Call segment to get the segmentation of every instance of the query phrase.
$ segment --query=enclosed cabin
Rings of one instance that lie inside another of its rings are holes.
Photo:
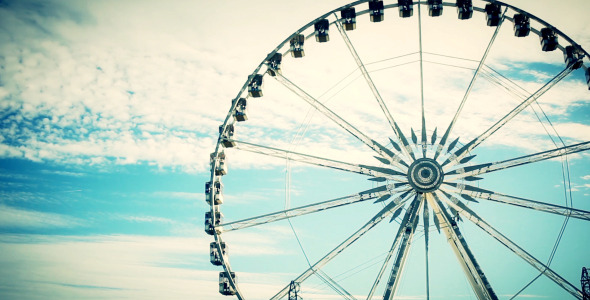
[[[305,36],[302,34],[296,34],[291,38],[290,43],[290,50],[292,57],[299,58],[303,57],[305,56],[304,49]]]
[[[218,249],[217,244],[216,242],[211,242],[210,245],[210,263],[217,266],[222,265],[222,256],[226,256],[226,242],[221,242]],[[219,248],[221,248],[221,253],[219,252]]]
[[[368,2],[369,6],[370,16],[370,21],[373,22],[380,22],[384,20],[384,6],[383,1],[370,1]]]
[[[572,45],[568,46],[566,46],[563,53],[564,55],[564,62],[566,63],[567,67],[573,69],[573,70],[578,69],[582,66],[583,62],[582,60],[583,58],[583,53],[576,47]]]
[[[206,200],[209,205],[213,202],[214,205],[218,205],[223,204],[223,185],[219,179],[215,179],[214,183],[210,182],[206,182],[205,186],[205,190]]]
[[[249,80],[248,91],[249,96],[254,97],[262,97],[263,95],[262,91],[263,83],[263,75],[261,74],[256,74],[254,75],[249,75],[248,80]]]
[[[499,4],[493,3],[487,3],[485,7],[486,18],[487,22],[487,26],[489,26],[494,27],[499,25],[501,18],[502,10],[501,12],[501,7]]]
[[[515,36],[520,37],[524,37],[528,36],[531,30],[530,22],[530,18],[527,15],[523,14],[515,14],[513,19],[514,23],[514,28]]]
[[[398,0],[398,2],[399,16],[403,18],[407,18],[412,16],[413,14],[413,0]]]
[[[456,3],[458,15],[458,19],[463,20],[469,19],[472,17],[473,13],[473,9],[472,0],[457,0]]]
[[[224,152],[220,151],[217,156],[213,153],[210,154],[210,165],[211,169],[215,169],[215,175],[218,176],[222,176],[227,174],[227,170],[226,157]],[[217,160],[218,162],[216,166],[216,162],[216,158],[218,158]]]
[[[356,29],[356,12],[354,7],[350,7],[341,11],[341,16],[342,24],[343,26],[346,31],[350,31]]]
[[[234,126],[233,124],[228,124],[224,129],[223,125],[219,125],[219,131],[222,141],[222,145],[227,148],[235,147],[236,143],[231,139],[234,137],[235,130],[234,132]]]
[[[213,220],[213,215],[210,211],[205,213],[205,232],[210,235],[214,235],[215,231],[215,227],[220,225],[223,218],[223,214],[219,211],[215,209],[215,220]]]
[[[548,28],[545,28],[541,29],[540,42],[542,47],[542,51],[548,52],[549,51],[553,51],[557,48],[558,44],[558,37],[553,29],[546,27]]]
[[[223,295],[234,295],[237,293],[236,292],[230,283],[229,277],[230,275],[232,280],[236,285],[237,281],[235,273],[236,272],[231,272],[229,276],[228,273],[224,272],[220,272],[219,277],[219,292]]]
[[[442,15],[443,9],[442,0],[428,0],[428,6],[429,16],[435,17],[440,16]]]
[[[267,73],[272,76],[274,77],[280,74],[281,74],[281,70],[282,54],[280,53],[275,53],[267,62]]]
[[[236,121],[241,122],[248,120],[247,111],[247,102],[246,98],[238,98],[234,113],[234,117]]]
[[[315,33],[314,31],[316,41],[321,43],[330,41],[329,40],[329,21],[326,19],[322,19],[315,23],[314,25]]]

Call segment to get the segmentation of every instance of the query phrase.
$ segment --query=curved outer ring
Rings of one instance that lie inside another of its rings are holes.
[[[320,20],[326,18],[330,15],[347,8],[355,7],[363,3],[369,2],[371,0],[359,0],[337,8],[329,12],[324,14],[308,23],[290,35],[265,57],[265,58],[254,70],[250,75],[256,75],[269,60],[281,49],[289,42],[292,37],[304,31]],[[517,12],[525,14],[530,18],[545,26],[553,29],[557,35],[561,37],[572,45],[575,45],[579,50],[583,52],[585,57],[590,60],[590,54],[568,36],[556,28],[545,21],[523,10],[500,1],[490,0],[482,0],[480,1],[491,3],[496,3],[509,8]],[[224,132],[229,123],[237,104],[237,100],[244,94],[250,81],[246,81],[234,99],[222,126]],[[214,153],[215,157],[214,164],[210,167],[212,168],[210,180],[212,182],[220,176],[216,175],[214,171],[219,165],[219,160],[217,157],[220,151],[220,147],[223,137],[219,134]],[[226,273],[232,272],[230,264],[223,255],[220,255],[223,268]],[[220,244],[222,241],[219,233],[214,229],[214,237],[219,253],[223,253]],[[244,299],[238,287],[229,275],[229,281],[236,292],[237,299]],[[216,222],[214,210],[216,205],[211,201],[211,211],[213,225]],[[443,6],[457,7],[455,3],[447,2],[443,2]],[[384,5],[384,9],[395,8],[399,4]],[[483,8],[473,6],[473,11],[486,12]],[[357,16],[366,14],[370,11],[368,9],[357,12]],[[427,5],[428,1],[417,1],[414,5]],[[540,35],[539,31],[531,27],[531,32]],[[558,47],[563,51],[563,46],[558,43]],[[511,17],[505,16],[506,19],[513,21]],[[589,68],[583,65],[584,70]],[[305,37],[310,38],[312,34]]]

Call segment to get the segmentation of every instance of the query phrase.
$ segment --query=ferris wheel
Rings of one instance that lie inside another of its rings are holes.
[[[363,1],[353,2],[325,13],[287,36],[251,73],[231,104],[210,157],[211,175],[204,190],[210,210],[205,213],[205,232],[214,238],[210,245],[210,263],[220,267],[219,292],[240,299],[266,298],[275,299],[392,299],[405,296],[492,299],[542,294],[559,299],[584,297],[577,283],[589,240],[590,198],[576,182],[590,169],[590,122],[584,112],[590,86],[589,53],[553,25],[515,6],[493,0]]]

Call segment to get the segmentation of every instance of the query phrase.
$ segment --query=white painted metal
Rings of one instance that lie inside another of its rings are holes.
[[[508,195],[464,184],[448,184],[456,188],[452,191],[453,193],[464,194],[479,199],[487,200],[510,205],[526,208],[569,217],[590,221],[590,211],[573,208],[547,203],[532,200]]]
[[[391,202],[380,211],[363,226],[353,234],[312,266],[297,277],[294,281],[300,283],[304,281],[316,271],[320,269],[331,260],[347,248],[389,215],[402,208],[406,200],[400,200],[399,203]],[[289,286],[288,285],[270,299],[275,300],[280,299],[285,296],[288,291]]]
[[[455,209],[464,217],[476,225],[503,245],[546,276],[557,284],[577,299],[582,299],[582,292],[573,285],[540,261],[499,232],[490,225],[469,208],[459,201],[455,202],[441,197],[447,204]]]
[[[352,135],[364,143],[376,152],[382,157],[391,161],[391,163],[401,169],[404,168],[399,163],[402,159],[398,156],[392,155],[391,151],[387,152],[386,148],[360,131],[324,105],[281,74],[277,74],[274,78],[279,82],[292,91],[320,112],[340,126]]]
[[[323,158],[318,156],[310,155],[282,149],[260,145],[243,141],[231,140],[236,143],[236,148],[242,150],[257,153],[274,157],[296,161],[319,166],[342,170],[374,177],[385,177],[392,180],[398,181],[402,181],[405,176],[405,174],[401,172],[386,168],[380,168],[380,167],[349,163],[327,158]]]
[[[435,216],[441,224],[441,228],[447,237],[449,244],[453,250],[476,296],[480,300],[498,299],[481,268],[473,255],[456,223],[440,202],[439,198],[436,193],[427,194],[427,199],[434,212]]]
[[[422,194],[414,199],[407,211],[407,215],[408,219],[403,226],[399,228],[395,243],[398,243],[399,238],[399,247],[391,270],[390,277],[386,286],[383,298],[385,300],[391,300],[394,298],[403,274],[405,264],[407,260],[412,241],[418,222],[418,212],[421,204],[424,200],[423,194]]]
[[[411,157],[412,159],[416,159],[412,149],[409,146],[408,142],[405,136],[401,130],[384,102],[380,94],[375,85],[366,68],[355,49],[346,32],[341,26],[340,22],[335,22],[336,25],[340,33],[355,61],[357,65],[361,71],[365,79],[380,107],[387,119],[395,134],[404,147],[402,147],[403,153]]]
[[[550,89],[573,71],[572,68],[567,67],[558,74],[524,101],[512,110],[483,133],[451,155],[442,165],[448,167],[456,164],[472,150],[515,117],[517,115]]]
[[[480,72],[485,64],[485,61],[489,53],[504,22],[504,18],[507,10],[505,10],[499,24],[496,29],[490,40],[486,49],[472,78],[461,102],[453,118],[437,146],[436,151],[434,157],[435,161],[437,159],[446,143],[449,136],[454,126],[457,121],[460,114],[478,76]]]
[[[446,178],[450,181],[471,176],[475,176],[509,168],[541,161],[587,150],[590,150],[590,141],[553,149],[523,156],[512,159],[490,163],[481,164],[473,166],[458,168],[452,171],[445,173]]]
[[[390,195],[404,190],[402,189],[396,190],[393,184],[390,184],[371,189],[347,196],[303,206],[284,210],[236,221],[221,224],[215,228],[224,232],[242,229],[250,227],[269,223],[285,219],[322,211],[333,208],[352,204],[378,198],[385,195]]]
[[[408,198],[417,195],[407,183],[404,173],[415,157],[414,151],[391,114],[346,33],[342,28],[336,13],[342,9],[368,2],[361,0],[333,10],[309,23],[291,35],[272,52],[267,57],[251,74],[256,76],[271,56],[279,52],[294,35],[300,34],[318,20],[334,15],[337,19],[332,22],[337,27],[402,147],[400,152],[386,148],[353,126],[279,73],[274,78],[292,91],[314,108],[365,144],[379,155],[378,160],[395,168],[362,165],[260,145],[232,140],[238,149],[301,162],[375,177],[378,181],[393,180],[401,183],[385,185],[351,195],[330,200],[228,223],[222,223],[215,228],[214,235],[217,250],[221,254],[221,232],[254,226],[368,200],[377,199],[386,206],[362,227],[296,278],[294,282],[301,283],[312,275],[322,273],[321,268],[388,216],[397,217]],[[429,298],[428,253],[429,202],[434,214],[433,219],[438,229],[442,229],[458,259],[479,299],[495,299],[495,295],[448,210],[467,218],[575,297],[580,298],[579,290],[504,236],[484,221],[454,196],[444,197],[441,192],[467,195],[473,197],[586,220],[590,219],[590,212],[506,195],[455,182],[464,178],[588,150],[590,141],[504,161],[467,167],[462,167],[449,171],[445,176],[445,184],[455,187],[450,190],[442,186],[439,190],[426,194],[427,201],[423,201],[423,220],[425,233],[426,283],[426,293]],[[367,299],[371,299],[394,251],[398,250],[386,292],[386,299],[393,298],[410,246],[412,235],[417,225],[419,209],[412,205],[407,211],[390,250]],[[448,156],[444,164],[446,170],[460,162],[464,157],[572,71],[567,67],[539,90],[526,98],[522,103],[474,140]],[[485,73],[485,60],[499,30],[499,25],[491,39],[460,105],[442,140],[436,146],[435,160],[441,152],[479,73]],[[423,156],[426,156],[426,119],[424,115],[424,90],[420,7],[428,2],[417,2],[419,17],[421,94],[422,122],[421,141]],[[246,90],[248,81],[239,92],[221,126],[223,130],[237,121],[232,119],[237,100]],[[225,273],[232,274],[232,268],[226,256],[222,254],[220,258]],[[245,299],[232,277],[227,275],[231,287],[235,290],[237,299]],[[215,149],[214,158],[220,151],[224,139],[220,135]],[[483,0],[500,4],[507,9],[523,12],[517,8],[498,1]],[[288,286],[270,299],[281,299],[288,291]],[[216,158],[211,163],[212,170],[216,170],[221,161]],[[557,34],[571,44],[576,44],[557,29]],[[212,171],[210,182],[214,182],[220,176]],[[531,18],[546,26],[550,25],[528,13]],[[211,213],[220,208],[211,203]],[[369,10],[362,10],[356,15],[367,14]],[[532,27],[531,31],[539,36],[540,32]],[[216,216],[213,212],[212,223],[216,224]],[[483,12],[482,8],[474,7],[474,11]],[[445,6],[454,6],[454,3],[444,3]],[[442,206],[441,198],[449,207]],[[398,7],[396,3],[385,8]],[[350,298],[355,298],[343,289]],[[587,58],[588,53],[581,48]],[[392,195],[397,197],[390,201]],[[433,133],[433,144],[436,139]],[[416,138],[414,144],[419,145]],[[513,21],[509,16],[506,20]]]

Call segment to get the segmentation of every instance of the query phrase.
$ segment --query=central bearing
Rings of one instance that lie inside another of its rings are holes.
[[[408,170],[407,176],[410,184],[417,192],[424,193],[431,192],[437,189],[442,183],[444,178],[444,174],[441,167],[435,160],[428,158],[422,158],[413,162],[410,166]]]

